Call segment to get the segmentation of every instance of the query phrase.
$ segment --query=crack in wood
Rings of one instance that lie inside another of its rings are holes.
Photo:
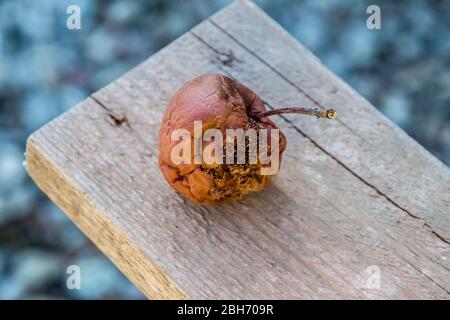
[[[446,292],[446,294],[450,296],[450,291],[448,290],[439,283],[424,272],[419,268],[407,260],[400,256],[400,258],[414,269],[419,273],[426,277],[428,279],[445,292]]]
[[[317,142],[300,129],[290,120],[285,116],[279,115],[298,132],[312,143],[323,152],[329,156],[340,165],[365,184],[371,188],[393,205],[411,217],[418,220],[423,221],[423,219],[415,215],[392,199],[386,194],[380,190],[374,185],[359,175],[344,163],[317,143]],[[251,50],[241,42],[210,18],[209,17],[208,21],[244,49],[288,83],[302,93],[312,102],[322,109],[326,108],[288,78]],[[220,51],[198,35],[191,31],[192,35],[201,42],[216,53]],[[435,231],[430,228],[431,233],[440,240],[449,245],[450,241],[447,240]],[[339,123],[340,123],[358,137],[362,138],[343,122],[337,119]],[[271,110],[275,108],[265,101],[264,102]]]
[[[195,33],[192,31],[188,32],[194,37],[205,45],[217,54],[217,59],[221,64],[226,66],[228,67],[232,67],[234,61],[238,62],[242,62],[242,60],[238,59],[235,55],[233,51],[230,49],[226,52],[221,51],[216,48],[212,46],[199,36]]]
[[[429,224],[425,222],[424,224],[424,228],[425,227],[430,230],[431,234],[432,232],[433,234],[444,242],[450,245],[450,241],[444,238],[444,237],[434,230],[432,228]]]
[[[309,100],[318,107],[324,110],[328,109],[328,108],[320,104],[320,102],[315,99],[305,91],[299,87],[291,80],[279,71],[258,55],[249,48],[235,37],[224,29],[211,18],[209,18],[208,21],[232,40],[266,66],[288,83],[300,92]],[[352,133],[368,144],[371,143],[361,136],[345,123],[341,120],[337,118],[335,120],[345,127]]]
[[[292,126],[294,130],[298,132],[307,139],[313,144],[320,150],[330,157],[345,169],[362,182],[371,188],[393,205],[405,213],[409,216],[420,221],[424,221],[423,219],[413,214],[408,210],[404,208],[380,190],[374,185],[369,182],[360,176],[344,163],[336,157],[321,146],[313,139],[305,133],[299,128],[290,120],[286,117],[282,115],[279,116]],[[427,224],[425,223],[432,234],[445,243],[450,245],[450,242],[444,238],[435,231]],[[275,109],[265,101],[263,102],[271,109]]]
[[[91,93],[90,97],[101,107],[108,113],[108,116],[114,126],[120,126],[123,124],[130,126],[127,117],[123,115],[121,115],[115,112],[111,109],[109,108],[103,103],[93,95]]]

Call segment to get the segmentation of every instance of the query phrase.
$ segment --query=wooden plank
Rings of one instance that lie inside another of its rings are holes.
[[[449,191],[449,171],[415,142],[376,111],[371,105],[323,67],[317,59],[250,2],[238,1],[207,20],[159,52],[142,64],[32,135],[27,143],[27,167],[33,179],[149,298],[450,298]],[[252,88],[272,107],[315,103],[335,106],[339,121],[325,122],[291,116],[275,118],[289,141],[280,173],[268,189],[237,202],[212,206],[197,206],[183,200],[165,182],[157,166],[157,139],[160,122],[166,105],[179,86],[197,75],[218,72],[228,74]],[[370,265],[380,270],[380,288],[368,288]]]
[[[367,101],[327,69],[306,49],[252,3],[248,2],[242,6],[235,4],[237,10],[229,10],[209,20],[231,39],[253,55],[264,64],[275,71],[277,82],[282,82],[300,93],[292,100],[272,101],[275,105],[279,103],[303,103],[322,107],[334,105],[339,109],[339,125],[319,127],[305,119],[289,116],[292,121],[302,127],[305,133],[347,167],[357,176],[375,189],[383,196],[410,215],[421,220],[431,232],[436,232],[450,243],[450,174],[448,168],[395,125],[389,121]],[[252,14],[252,23],[241,25],[239,22],[246,18],[248,14]],[[336,136],[344,137],[338,140],[329,138]],[[354,147],[358,149],[357,155],[353,151]],[[272,32],[266,32],[269,25]],[[448,214],[442,216],[443,211]]]

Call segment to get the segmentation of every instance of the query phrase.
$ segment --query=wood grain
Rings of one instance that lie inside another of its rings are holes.
[[[319,61],[251,2],[237,1],[199,25],[137,67],[33,134],[27,143],[27,164],[30,174],[39,186],[149,298],[229,298],[397,298],[450,299],[450,173],[446,167],[377,111],[373,106],[325,68]],[[212,206],[196,206],[182,199],[165,182],[157,166],[157,138],[161,119],[168,100],[183,83],[198,75],[219,72],[236,78],[257,92],[271,108],[295,105],[334,107],[339,111],[337,121],[318,121],[312,118],[291,116],[273,117],[287,137],[288,143],[280,173],[268,189],[237,202]],[[370,271],[374,268],[380,271],[380,288],[370,287]]]

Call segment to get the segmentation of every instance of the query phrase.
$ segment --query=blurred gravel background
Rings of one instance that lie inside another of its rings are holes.
[[[29,298],[144,298],[135,288],[32,183],[22,166],[25,141],[30,133],[83,99],[90,93],[104,86],[229,2],[225,0],[181,0],[177,1],[149,0],[132,1],[50,0],[0,0],[0,299]],[[287,0],[256,0],[258,4],[314,53],[332,70],[349,83],[391,119],[446,164],[450,165],[450,1],[431,1]],[[78,264],[82,271],[82,290],[68,290],[65,285],[66,277],[65,270],[69,264]],[[80,5],[82,14],[82,30],[66,30],[66,7],[71,4]],[[379,4],[382,14],[382,29],[371,31],[366,28],[366,9],[369,4]]]

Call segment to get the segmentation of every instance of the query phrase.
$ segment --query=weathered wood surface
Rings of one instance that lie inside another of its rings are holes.
[[[30,174],[43,191],[65,211],[87,236],[150,298],[450,298],[450,173],[446,167],[382,115],[363,98],[330,72],[308,51],[251,2],[238,1],[216,14],[122,77],[96,93],[31,136],[27,145],[27,164]],[[273,117],[289,140],[281,171],[268,189],[238,202],[214,206],[197,206],[184,201],[165,182],[157,166],[157,139],[160,122],[166,105],[179,86],[197,75],[221,72],[237,79],[254,90],[271,107],[294,105],[334,107],[339,111],[337,121],[316,121],[310,118],[293,116]],[[380,289],[371,286],[369,270],[380,270]]]

